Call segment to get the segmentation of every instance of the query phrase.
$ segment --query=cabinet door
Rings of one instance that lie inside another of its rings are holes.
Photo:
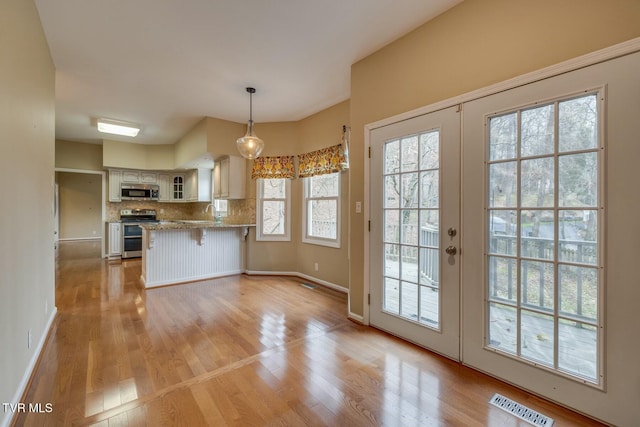
[[[172,176],[171,191],[171,201],[178,202],[185,200],[185,174],[177,174]]]
[[[230,160],[228,156],[220,160],[220,198],[225,199],[229,197],[229,182],[230,164]]]
[[[159,187],[159,197],[158,202],[169,202],[171,199],[171,178],[169,174],[158,174],[157,180]]]
[[[246,161],[244,158],[237,156],[229,156],[228,161],[227,193],[226,198],[229,199],[245,199],[246,175]]]
[[[147,172],[141,171],[140,174],[140,181],[141,183],[150,184],[156,184],[158,179],[158,174],[153,172]]]
[[[117,222],[109,223],[109,230],[108,252],[109,256],[121,256],[121,223]]]
[[[122,175],[120,170],[109,170],[109,180],[108,184],[109,188],[109,202],[121,202],[121,194],[120,190],[121,182]]]
[[[221,198],[221,185],[220,183],[221,177],[220,162],[216,161],[214,168],[213,175],[213,194],[214,198],[218,199]]]
[[[122,182],[131,183],[140,183],[140,171],[126,170],[122,172]]]

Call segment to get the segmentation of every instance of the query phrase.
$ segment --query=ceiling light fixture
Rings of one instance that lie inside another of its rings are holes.
[[[238,150],[243,157],[249,159],[253,159],[257,158],[264,148],[264,141],[255,135],[253,130],[252,107],[252,96],[256,91],[256,89],[251,87],[247,87],[246,90],[250,95],[250,118],[248,122],[247,131],[244,137],[238,138],[236,142]]]
[[[130,123],[101,118],[97,120],[97,128],[99,132],[107,133],[131,137],[137,136],[140,130],[140,127],[134,124]]]

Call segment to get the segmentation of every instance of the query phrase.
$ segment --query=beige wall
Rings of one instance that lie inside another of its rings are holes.
[[[93,239],[102,237],[102,174],[95,174],[56,172],[56,181],[59,186],[59,239]]]
[[[75,142],[60,140],[55,140],[55,168],[102,171],[103,169],[103,150],[102,145]]]
[[[207,123],[206,119],[203,119],[195,126],[174,145],[175,168],[188,168],[187,163],[201,156],[202,154],[207,153]]]
[[[2,183],[0,196],[4,207],[0,224],[0,356],[0,403],[17,403],[36,357],[36,349],[47,333],[47,326],[54,307],[54,239],[53,202],[55,130],[55,70],[33,0],[5,0],[0,3],[0,56],[2,64],[0,68],[0,127],[2,134],[0,145],[0,175]],[[4,425],[11,414],[0,409],[0,425]],[[27,347],[29,330],[32,338],[31,348]]]
[[[352,137],[351,202],[364,200],[364,128],[366,124],[461,94],[640,36],[640,2],[633,0],[602,1],[598,0],[543,0],[532,2],[505,0],[467,0],[393,43],[353,65],[351,76],[351,109]],[[350,306],[352,313],[363,316],[364,291],[364,215],[352,212],[350,214],[351,223]]]
[[[110,140],[103,140],[102,151],[102,167],[99,169],[108,168],[118,168],[148,170],[172,170],[175,166],[175,145],[150,145],[130,143]]]

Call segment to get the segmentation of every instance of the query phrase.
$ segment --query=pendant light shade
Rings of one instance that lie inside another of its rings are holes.
[[[249,159],[254,159],[258,157],[264,148],[264,141],[255,135],[253,130],[252,107],[252,94],[256,92],[255,88],[247,87],[246,89],[250,96],[250,116],[245,136],[238,138],[236,142],[238,150],[242,157]]]

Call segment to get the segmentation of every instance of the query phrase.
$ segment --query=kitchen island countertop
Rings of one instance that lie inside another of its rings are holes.
[[[158,223],[141,223],[140,227],[151,231],[160,230],[192,229],[207,228],[235,228],[252,227],[257,224],[243,223],[235,223],[219,222],[204,220],[174,220],[172,221],[161,221]]]

